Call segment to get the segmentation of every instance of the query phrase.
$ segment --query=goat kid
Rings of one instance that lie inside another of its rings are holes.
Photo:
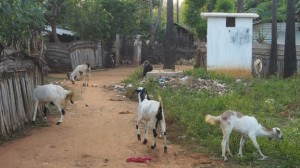
[[[261,160],[264,160],[268,158],[268,157],[264,155],[261,151],[258,143],[257,142],[256,137],[259,136],[267,137],[270,139],[275,139],[277,143],[282,139],[283,139],[283,135],[279,128],[275,127],[271,129],[266,128],[261,125],[254,117],[250,116],[242,115],[241,113],[229,110],[230,111],[226,111],[219,116],[206,115],[205,118],[205,122],[206,122],[212,125],[220,125],[221,128],[223,133],[223,139],[221,144],[222,148],[222,156],[226,162],[229,159],[225,156],[226,152],[231,156],[232,156],[229,146],[229,141],[231,132],[234,131],[239,133],[242,135],[240,141],[239,153],[238,154],[239,156],[243,156],[242,151],[242,149],[245,144],[247,138],[250,138],[253,144],[258,151],[261,157],[262,157]]]
[[[136,91],[138,95],[139,104],[138,109],[138,113],[136,125],[137,134],[138,142],[139,140],[140,142],[141,138],[139,127],[140,122],[143,120],[145,121],[145,135],[144,139],[143,144],[147,144],[148,130],[148,121],[150,124],[150,128],[152,128],[154,138],[154,142],[152,146],[151,145],[151,149],[154,149],[156,147],[157,139],[157,127],[159,123],[163,133],[164,139],[164,152],[167,152],[166,131],[166,127],[164,115],[164,112],[161,98],[159,96],[159,102],[154,100],[150,100],[147,92],[145,88],[139,87]]]
[[[85,63],[85,64],[78,65],[70,75],[70,79],[73,85],[75,82],[75,80],[83,78],[84,81],[83,86],[88,86],[90,71],[91,73],[91,67],[89,63]]]
[[[39,104],[42,105],[46,105],[48,102],[49,104],[57,106],[61,114],[60,120],[56,123],[58,125],[63,122],[65,112],[63,107],[66,105],[66,101],[69,100],[73,105],[73,96],[74,96],[72,91],[65,90],[64,88],[58,85],[51,84],[47,84],[47,85],[38,86],[34,89],[33,93],[34,107],[33,118],[32,122],[35,123],[37,110]],[[48,110],[46,106],[44,106],[44,110],[43,111],[45,120],[47,121],[47,112]]]
[[[253,64],[256,75],[256,76],[260,78],[261,70],[262,72],[262,65],[263,67],[262,62],[262,60],[260,59],[256,59]]]

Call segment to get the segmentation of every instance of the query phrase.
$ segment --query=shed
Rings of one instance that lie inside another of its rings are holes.
[[[252,41],[253,23],[253,19],[258,17],[258,14],[252,13],[201,13],[201,17],[204,19],[207,19],[208,24],[207,25],[207,69],[210,70],[232,73],[239,75],[251,75],[252,61]]]

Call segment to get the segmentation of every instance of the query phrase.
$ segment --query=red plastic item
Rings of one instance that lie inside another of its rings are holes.
[[[151,157],[130,157],[132,158],[128,158],[127,161],[128,162],[135,162],[142,163],[146,163],[146,162],[151,160]]]

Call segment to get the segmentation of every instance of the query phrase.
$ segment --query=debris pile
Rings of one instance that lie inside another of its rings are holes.
[[[166,87],[170,87],[175,88],[180,86],[184,86],[188,88],[189,89],[199,90],[203,90],[211,92],[220,94],[221,95],[227,91],[228,90],[228,86],[219,82],[216,80],[205,79],[199,78],[195,78],[190,76],[186,76],[182,78],[176,77],[159,76],[156,80],[162,88]],[[124,95],[128,98],[133,98],[135,94],[135,88],[130,84],[120,83],[122,84],[112,85],[104,85],[104,88],[110,91],[115,91],[119,93],[120,94]],[[145,79],[140,82],[142,84],[147,82],[147,79]]]
[[[181,58],[180,59],[176,61],[176,65],[194,65],[195,63],[194,59],[189,59],[189,60]]]
[[[228,88],[225,84],[219,83],[218,81],[214,80],[207,79],[195,78],[190,76],[186,76],[182,78],[166,78],[162,76],[157,80],[162,87],[169,86],[174,88],[180,86],[185,86],[190,89],[203,90],[205,90],[211,92],[216,92],[220,94],[222,94],[226,92]]]

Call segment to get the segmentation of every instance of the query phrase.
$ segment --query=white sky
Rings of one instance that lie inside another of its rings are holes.
[[[178,0],[178,1],[181,6],[181,3],[185,0]],[[177,4],[177,0],[173,0],[174,4]]]

